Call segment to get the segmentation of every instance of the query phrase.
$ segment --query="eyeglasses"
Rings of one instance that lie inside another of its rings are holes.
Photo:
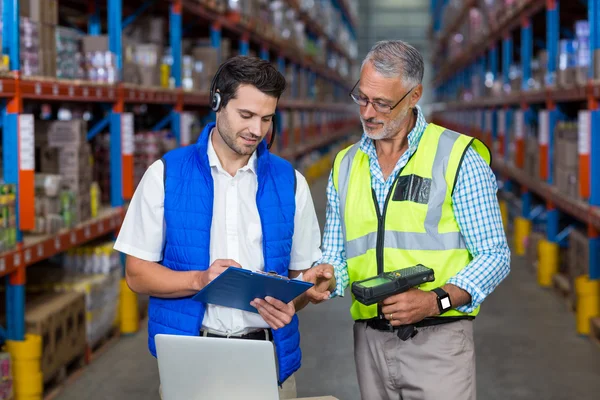
[[[349,94],[353,101],[357,104],[362,107],[366,106],[370,103],[377,112],[384,114],[388,114],[402,102],[406,96],[416,88],[416,86],[409,90],[395,105],[391,106],[390,105],[371,101],[367,98],[360,95],[354,92],[360,80],[354,85],[354,86]]]

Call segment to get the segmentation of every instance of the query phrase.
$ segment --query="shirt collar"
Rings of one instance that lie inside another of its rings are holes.
[[[409,149],[415,149],[418,145],[422,136],[428,125],[426,121],[420,106],[417,105],[413,110],[417,117],[416,123],[413,129],[408,133],[408,139]],[[376,149],[373,140],[363,133],[360,143],[360,150],[361,150],[368,155],[376,158]]]
[[[226,172],[223,168],[221,163],[217,155],[212,143],[212,136],[216,128],[213,128],[210,133],[208,140],[207,153],[210,167],[216,167],[219,171]],[[256,174],[257,158],[257,151],[254,151],[251,156],[247,164],[238,171],[250,171]]]

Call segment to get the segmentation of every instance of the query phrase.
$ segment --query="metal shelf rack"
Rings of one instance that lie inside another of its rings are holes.
[[[548,218],[546,229],[547,241],[558,243],[564,232],[559,232],[561,213],[587,226],[590,254],[588,272],[590,279],[600,279],[600,155],[600,112],[598,106],[600,95],[600,82],[593,79],[595,53],[600,47],[600,0],[569,2],[557,0],[516,0],[512,8],[502,13],[494,28],[470,45],[454,58],[442,64],[439,55],[433,59],[439,64],[434,84],[439,102],[433,105],[434,120],[458,131],[480,138],[493,147],[494,160],[493,167],[505,182],[504,189],[511,192],[514,184],[520,185],[523,218],[531,219],[533,193],[544,200]],[[554,128],[561,119],[561,107],[571,107],[579,102],[580,115],[579,178],[579,195],[583,200],[574,199],[557,191],[553,169],[554,163]],[[570,86],[558,86],[556,79],[559,40],[565,30],[560,21],[570,19],[574,7],[586,10],[577,17],[588,19],[590,29],[590,63],[585,84],[574,84]],[[472,87],[471,77],[476,76],[483,82],[488,74],[500,79],[503,85],[509,84],[509,68],[515,55],[519,57],[522,65],[522,82],[520,90],[493,96],[458,101],[446,99],[458,98],[459,90]],[[539,180],[528,177],[524,170],[525,139],[523,135],[523,115],[534,111],[534,107],[542,108],[538,141],[540,160]],[[530,66],[535,46],[544,48],[548,53],[544,89],[532,90],[528,85],[532,72]],[[441,52],[449,35],[466,21],[467,12],[463,10],[447,31],[433,34],[441,38],[436,47]],[[432,10],[440,10],[446,0],[433,0]],[[439,16],[434,16],[433,31],[440,32]],[[515,152],[514,162],[508,159],[509,146],[514,146]],[[511,127],[516,127],[516,134],[507,139]],[[533,37],[537,27],[538,39]],[[566,10],[561,15],[561,6]]]

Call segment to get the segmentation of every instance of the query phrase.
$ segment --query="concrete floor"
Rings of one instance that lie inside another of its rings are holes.
[[[556,400],[592,400],[600,398],[600,348],[587,338],[576,336],[574,315],[567,310],[564,302],[552,292],[538,287],[530,267],[523,260],[515,259],[510,276],[485,303],[475,323],[478,398],[489,400],[529,400],[533,399]],[[352,334],[352,323],[349,312],[350,298],[346,296],[317,306],[310,306],[300,313],[303,366],[297,374],[298,396],[302,397],[332,395],[342,400],[356,400],[360,398],[354,366]],[[156,399],[159,382],[156,361],[148,354],[145,330],[134,336],[122,338],[117,344],[88,367],[78,381],[67,388],[58,398],[62,400],[119,400]],[[311,187],[320,221],[324,226],[326,181],[319,181]]]

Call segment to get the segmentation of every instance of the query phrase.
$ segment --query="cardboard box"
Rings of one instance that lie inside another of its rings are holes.
[[[566,87],[574,85],[574,84],[576,80],[576,69],[571,67],[562,70],[558,70],[557,75],[557,77],[558,85],[562,87]]]
[[[579,198],[578,170],[575,168],[569,168],[557,165],[555,169],[555,184],[560,192],[572,198],[577,199]]]
[[[576,122],[562,122],[557,125],[554,132],[555,142],[555,156],[556,164],[568,168],[577,168],[579,163],[578,148],[578,127]]]
[[[86,53],[101,52],[105,52],[109,51],[109,44],[108,35],[89,36],[89,35],[84,37],[82,42],[83,46],[83,52]]]
[[[54,121],[49,124],[47,133],[48,137],[48,147],[59,148],[66,146],[78,146],[87,142],[87,123],[82,120],[72,120],[70,121]]]
[[[80,293],[70,292],[68,293],[46,295],[38,298],[26,305],[26,311],[25,320],[27,333],[36,334],[42,336],[42,354],[41,367],[45,383],[53,378],[60,368],[85,353],[86,344],[85,319],[85,297]]]

